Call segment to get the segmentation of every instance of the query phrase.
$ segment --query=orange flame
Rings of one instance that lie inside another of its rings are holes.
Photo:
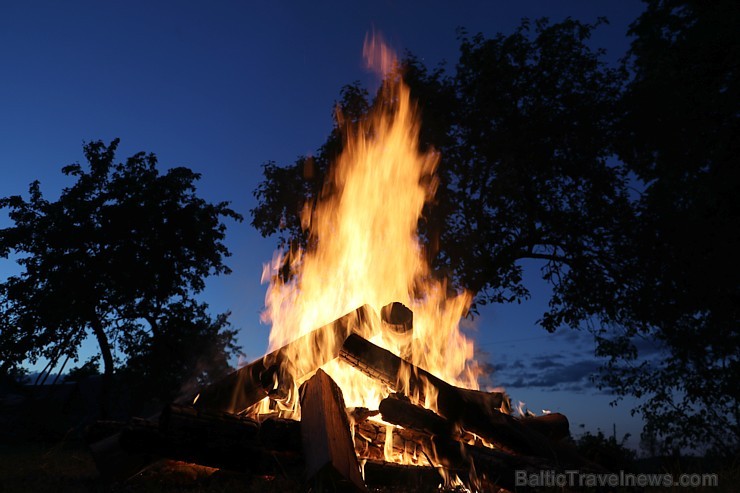
[[[459,329],[459,321],[470,305],[470,293],[450,293],[445,283],[434,277],[426,261],[417,233],[417,226],[424,204],[433,197],[438,183],[434,173],[438,160],[437,153],[419,153],[419,116],[408,89],[398,75],[396,57],[385,45],[372,38],[366,40],[364,51],[367,62],[385,75],[378,103],[365,120],[346,128],[343,152],[331,168],[322,192],[314,204],[305,205],[302,221],[309,234],[309,249],[278,253],[263,272],[263,281],[270,280],[262,320],[271,324],[270,350],[278,348],[364,304],[378,309],[394,301],[402,302],[414,312],[412,336],[402,337],[378,324],[363,335],[368,339],[455,385],[477,389],[477,367],[473,359],[473,345]],[[377,410],[380,400],[388,395],[388,388],[340,362],[332,361],[321,367],[341,386],[346,406],[362,406]],[[300,347],[289,357],[305,368],[328,359],[325,347]],[[287,260],[297,275],[286,282],[276,274]],[[428,391],[426,398],[433,401],[437,397]],[[425,402],[434,409],[436,402]]]

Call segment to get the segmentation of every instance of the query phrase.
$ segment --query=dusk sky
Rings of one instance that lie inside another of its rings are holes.
[[[362,44],[367,32],[375,28],[397,52],[411,51],[430,67],[444,61],[453,69],[458,55],[457,27],[489,36],[512,33],[523,17],[562,20],[569,16],[589,23],[604,15],[610,23],[597,28],[591,45],[607,49],[606,60],[614,64],[628,49],[627,25],[640,14],[643,5],[636,0],[606,1],[545,1],[373,2],[236,2],[49,1],[0,3],[0,196],[27,194],[28,184],[37,178],[47,198],[55,198],[70,181],[60,173],[62,166],[83,161],[83,142],[122,138],[117,157],[122,160],[140,150],[156,153],[162,170],[183,165],[203,174],[198,193],[209,201],[231,201],[233,208],[245,216],[244,224],[229,223],[227,243],[233,254],[227,263],[234,270],[231,276],[211,279],[201,299],[209,303],[214,313],[230,310],[248,361],[265,353],[269,328],[259,322],[266,287],[259,282],[263,264],[271,259],[277,238],[263,239],[249,224],[249,210],[256,205],[252,192],[261,179],[261,164],[269,160],[287,164],[321,146],[330,129],[332,109],[343,85],[360,79],[369,89],[377,86],[376,76],[363,69]],[[546,408],[569,416],[573,433],[600,428],[609,433],[616,422],[618,436],[630,432],[636,445],[641,423],[629,415],[630,401],[610,408],[612,397],[598,391],[588,378],[599,366],[590,334],[565,329],[551,336],[535,324],[546,307],[547,291],[534,262],[525,271],[533,299],[518,306],[487,306],[473,323],[481,358],[493,365],[492,383],[506,387],[515,402],[520,400],[537,413]],[[0,260],[1,278],[18,271],[13,260]],[[0,217],[0,228],[10,224],[4,212]],[[90,343],[83,358],[98,348]]]

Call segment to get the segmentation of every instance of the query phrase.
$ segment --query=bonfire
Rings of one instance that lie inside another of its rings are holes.
[[[567,419],[559,414],[513,417],[508,397],[501,389],[479,389],[480,367],[474,359],[474,343],[459,328],[473,298],[469,292],[453,290],[430,269],[417,229],[425,203],[433,199],[437,184],[435,172],[439,157],[435,151],[420,152],[418,141],[420,115],[400,74],[394,54],[380,41],[368,39],[363,50],[368,64],[383,76],[379,101],[366,119],[345,127],[344,150],[330,169],[322,192],[303,208],[302,223],[308,234],[307,248],[278,252],[264,270],[263,281],[269,282],[262,321],[271,324],[268,354],[183,401],[169,405],[156,422],[135,419],[116,435],[115,444],[131,453],[138,452],[263,475],[298,474],[310,485],[327,484],[358,491],[381,483],[409,487],[431,481],[446,487],[463,486],[471,490],[513,489],[516,471],[599,470],[579,457],[566,442],[569,432]],[[111,444],[97,445],[98,457],[104,457]],[[280,276],[288,265],[291,277]]]

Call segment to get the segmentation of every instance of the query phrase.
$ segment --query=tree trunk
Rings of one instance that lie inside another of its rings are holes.
[[[104,363],[104,370],[101,384],[100,405],[100,415],[103,420],[108,416],[108,408],[110,392],[112,384],[113,376],[114,366],[111,348],[100,319],[96,316],[91,321],[91,326],[98,343]]]

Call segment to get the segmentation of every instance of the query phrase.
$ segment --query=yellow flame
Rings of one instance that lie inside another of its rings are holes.
[[[386,425],[385,428],[384,454],[385,460],[389,462],[393,462],[395,457],[394,458],[393,441],[393,425]]]
[[[445,282],[433,277],[417,234],[417,226],[425,203],[433,197],[438,183],[434,173],[438,162],[437,153],[419,153],[419,116],[408,89],[398,75],[396,58],[386,46],[372,38],[366,40],[364,52],[367,62],[386,75],[378,102],[366,120],[346,126],[343,151],[331,168],[322,192],[315,202],[304,207],[302,220],[309,233],[308,250],[294,249],[288,252],[278,252],[263,273],[263,280],[270,280],[263,321],[272,324],[269,342],[272,351],[364,304],[378,309],[396,300],[409,307],[414,314],[412,335],[401,337],[379,324],[368,329],[364,337],[455,385],[477,389],[476,366],[473,360],[473,345],[459,329],[459,322],[471,302],[471,294],[450,292]],[[377,410],[380,400],[388,395],[388,388],[335,359],[321,366],[341,387],[346,406],[362,406]],[[288,357],[304,368],[329,359],[325,347],[299,347]],[[296,274],[290,281],[281,280],[278,272],[286,260]],[[428,391],[425,404],[433,408],[437,396]]]

